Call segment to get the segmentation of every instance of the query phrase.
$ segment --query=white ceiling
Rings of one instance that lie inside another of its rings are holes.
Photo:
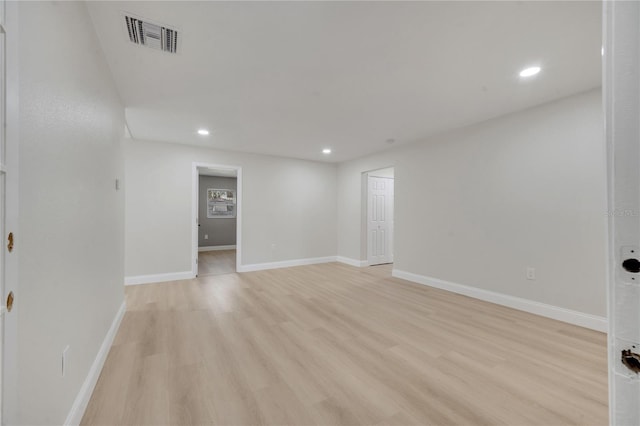
[[[389,148],[386,139],[396,139],[395,146],[600,86],[601,6],[599,2],[175,2],[127,2],[95,1],[87,4],[126,110],[127,123],[134,138],[172,142],[324,161],[342,161]],[[122,11],[182,29],[181,54],[173,55],[134,45],[125,34]],[[544,69],[538,76],[523,82],[517,74],[523,67],[538,64]],[[195,133],[200,126],[212,130],[207,138]],[[320,152],[326,146],[334,151],[328,157]]]

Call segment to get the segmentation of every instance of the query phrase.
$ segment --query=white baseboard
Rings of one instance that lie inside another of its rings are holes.
[[[92,365],[79,392],[76,397],[65,421],[64,425],[69,426],[76,426],[80,424],[107,357],[123,317],[126,311],[126,303],[124,300],[114,318],[110,328],[107,333]]]
[[[337,262],[344,263],[352,266],[359,267],[363,267],[368,266],[368,261],[366,260],[359,260],[341,256],[337,256],[336,259]]]
[[[160,274],[145,275],[125,277],[125,285],[133,285],[153,283],[163,282],[170,281],[191,279],[195,277],[192,271],[185,271],[181,272]]]
[[[237,268],[238,272],[247,272],[263,270],[282,268],[315,264],[332,262],[336,262],[336,256],[330,256],[326,257],[322,257],[299,259],[275,262],[264,263],[244,265],[241,265]]]
[[[606,333],[608,329],[606,318],[563,308],[534,301],[478,288],[450,282],[442,280],[395,269],[392,270],[392,276],[420,284],[449,291],[482,300],[542,316]]]
[[[198,247],[198,252],[216,251],[225,250],[232,250],[237,248],[236,245],[221,245],[219,246],[208,246]]]

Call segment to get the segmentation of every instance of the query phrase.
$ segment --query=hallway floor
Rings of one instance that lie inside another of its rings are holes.
[[[236,272],[236,249],[230,250],[205,251],[198,253],[198,276],[200,277],[214,275],[221,275]]]

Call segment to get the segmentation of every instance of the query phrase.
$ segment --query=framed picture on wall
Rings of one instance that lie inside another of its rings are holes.
[[[229,189],[215,189],[211,188],[207,190],[207,218],[236,218],[236,191]]]

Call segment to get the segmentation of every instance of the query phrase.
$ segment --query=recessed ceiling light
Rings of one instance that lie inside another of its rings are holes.
[[[210,134],[209,130],[205,129],[199,129],[197,132],[198,134],[202,136],[206,136]]]
[[[326,148],[322,150],[322,153],[325,154],[331,154],[332,150],[330,148]]]
[[[519,74],[522,77],[529,77],[533,76],[537,74],[541,71],[541,68],[537,66],[533,66],[535,67],[530,67],[522,70]]]

